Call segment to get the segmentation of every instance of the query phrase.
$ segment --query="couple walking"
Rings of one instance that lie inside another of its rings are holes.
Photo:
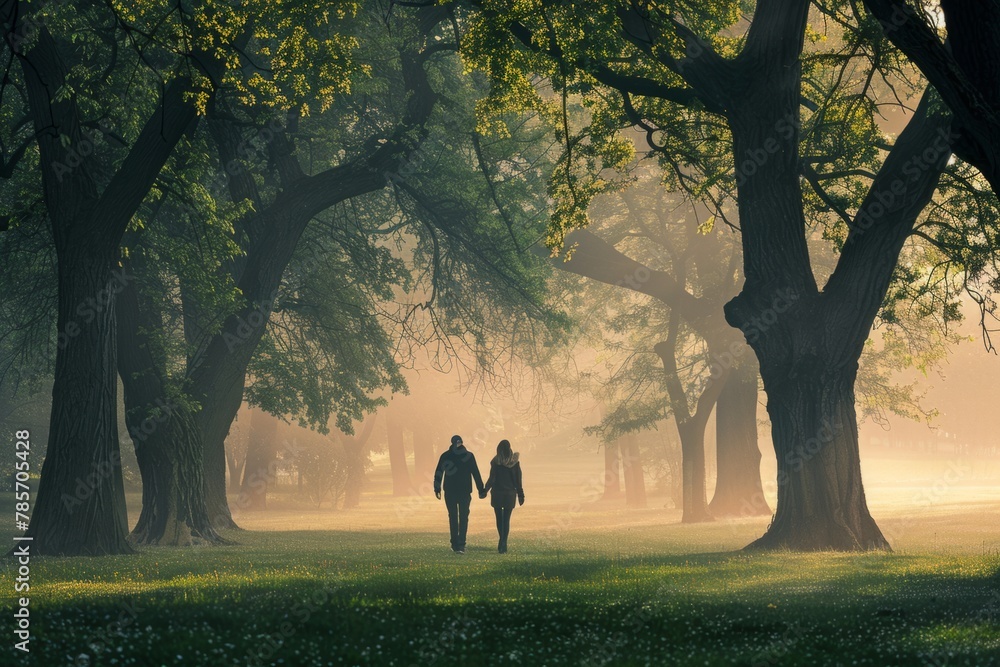
[[[474,454],[466,449],[460,436],[453,435],[449,449],[441,455],[434,476],[434,489],[436,497],[440,499],[443,485],[444,499],[448,510],[452,548],[455,553],[464,554],[471,501],[473,479],[481,499],[486,498],[487,493],[491,493],[491,504],[495,512],[499,538],[498,553],[506,553],[511,516],[516,502],[523,505],[524,499],[521,470],[518,453],[512,451],[509,441],[503,440],[497,445],[497,454],[491,461],[489,478],[484,486]]]

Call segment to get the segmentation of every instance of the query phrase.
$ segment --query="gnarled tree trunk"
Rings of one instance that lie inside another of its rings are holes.
[[[731,119],[735,154],[754,169],[740,176],[740,209],[747,277],[742,293],[726,305],[727,320],[742,331],[759,360],[778,464],[778,501],[773,522],[764,535],[747,548],[770,548],[858,550],[890,548],[869,512],[862,484],[854,396],[858,359],[886,293],[901,250],[917,218],[930,199],[950,152],[947,135],[950,119],[932,113],[927,93],[885,160],[856,216],[836,268],[821,293],[816,289],[804,236],[797,138],[800,75],[796,57],[788,54],[785,65],[778,59],[758,73]],[[769,26],[791,20],[804,30],[807,7],[798,7],[798,16],[780,16],[775,3],[764,14]],[[774,40],[769,46],[779,51],[795,46]],[[787,144],[775,140],[775,127],[787,129],[779,134]],[[768,30],[762,29],[759,46],[764,47]]]
[[[768,407],[778,465],[778,508],[771,525],[764,535],[747,548],[787,548],[801,550],[856,550],[888,548],[888,544],[869,512],[861,479],[854,391],[856,367],[844,370],[807,372],[784,380],[776,386],[772,383],[768,395]]]
[[[157,335],[162,321],[154,298],[147,298],[136,283],[145,278],[139,250],[128,266],[137,273],[117,296],[118,370],[123,384],[126,422],[134,446],[143,486],[141,514],[130,537],[135,544],[185,546],[201,541],[218,542],[222,541],[209,522],[204,496],[202,446],[193,416],[188,406],[170,396],[165,365],[166,353]]]

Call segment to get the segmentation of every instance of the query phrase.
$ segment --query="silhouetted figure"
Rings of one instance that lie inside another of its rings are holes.
[[[491,492],[491,504],[494,508],[499,539],[498,552],[502,554],[507,552],[507,541],[510,529],[510,519],[515,506],[515,498],[521,506],[524,502],[524,495],[522,485],[522,473],[519,461],[519,454],[513,451],[508,440],[502,440],[497,446],[497,454],[491,461],[490,474],[484,489],[480,492],[480,498],[485,498],[487,492]]]
[[[459,554],[465,554],[468,520],[471,502],[472,482],[474,480],[481,497],[485,497],[484,485],[474,455],[464,447],[461,436],[453,435],[449,449],[441,455],[434,474],[434,489],[436,497],[440,500],[443,480],[444,499],[448,510],[452,550]]]

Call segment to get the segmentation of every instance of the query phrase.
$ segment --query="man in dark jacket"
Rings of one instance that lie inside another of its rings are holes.
[[[443,480],[444,499],[448,510],[452,550],[459,554],[465,554],[466,538],[472,491],[472,483],[474,479],[478,492],[483,493],[484,486],[479,469],[473,454],[465,448],[461,436],[453,435],[449,449],[441,455],[434,476],[434,489],[436,497],[440,500]]]

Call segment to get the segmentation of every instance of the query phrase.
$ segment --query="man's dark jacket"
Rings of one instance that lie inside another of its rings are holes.
[[[439,493],[442,488],[442,478],[444,492],[446,496],[470,495],[472,491],[472,481],[474,480],[478,491],[483,492],[484,486],[480,472],[473,453],[469,451],[462,445],[453,445],[442,454],[436,468],[434,478],[434,493]]]

